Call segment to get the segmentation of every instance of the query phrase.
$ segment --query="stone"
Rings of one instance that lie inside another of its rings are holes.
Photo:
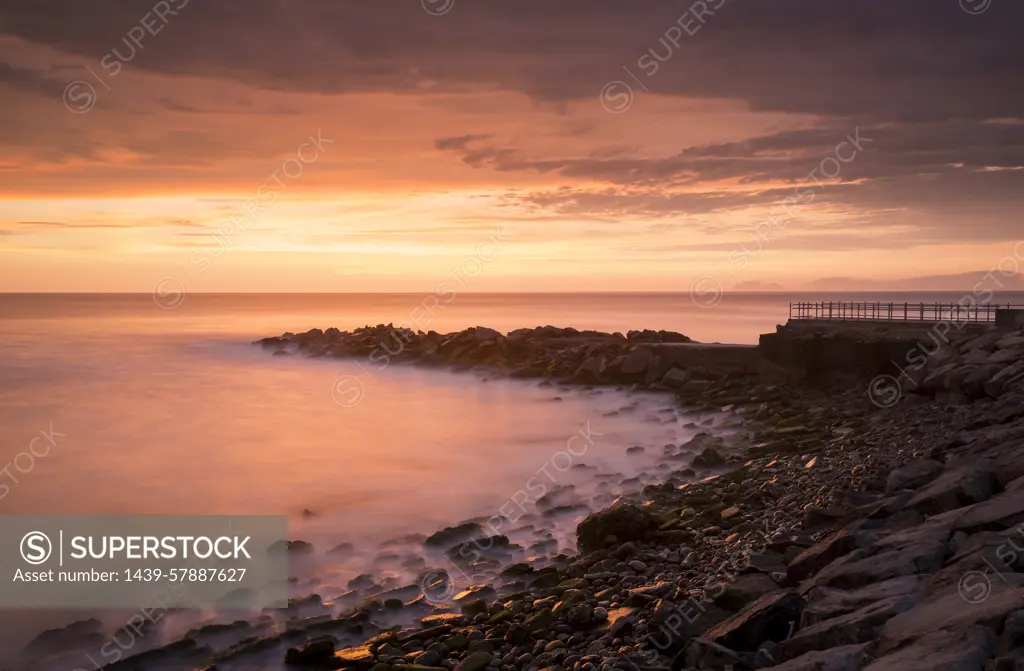
[[[874,583],[898,577],[911,575],[920,572],[913,559],[898,549],[869,557],[867,550],[858,549],[831,563],[818,573],[801,584],[799,592],[804,593],[815,587],[821,586],[842,589],[855,589]]]
[[[737,613],[704,632],[701,638],[738,651],[754,651],[764,641],[781,641],[788,637],[799,620],[806,601],[798,594],[790,590],[763,596],[755,602],[749,604]]]
[[[496,590],[489,585],[474,585],[467,588],[454,596],[452,600],[460,605],[477,600],[492,601],[496,596]]]
[[[891,494],[897,490],[908,489],[916,489],[933,481],[945,469],[942,463],[928,459],[914,461],[904,467],[895,470],[890,473],[886,481],[886,494]]]
[[[605,547],[608,538],[613,536],[617,544],[625,542],[642,540],[650,533],[656,531],[660,525],[659,519],[645,509],[630,503],[621,502],[587,516],[579,523],[576,530],[577,543],[581,552],[585,554]]]
[[[842,646],[869,642],[873,641],[884,624],[891,618],[911,608],[921,601],[922,597],[916,593],[886,598],[846,614],[824,620],[799,630],[794,636],[779,643],[776,658],[784,660],[794,658],[814,650],[822,650]]]
[[[661,384],[671,389],[679,388],[685,385],[690,380],[690,376],[687,372],[677,368],[671,368],[664,376],[661,381]]]
[[[737,652],[715,643],[698,638],[694,638],[687,643],[684,650],[673,663],[674,668],[681,662],[686,668],[703,669],[733,668],[741,658]]]
[[[436,532],[430,536],[424,541],[424,545],[429,548],[442,549],[449,548],[456,544],[468,541],[480,536],[484,529],[478,524],[474,522],[466,522],[453,527],[448,527]]]
[[[959,467],[949,468],[930,485],[922,490],[908,502],[907,508],[917,509],[926,514],[937,514],[986,500],[996,492],[998,485],[997,479],[988,462],[980,462]]]
[[[991,657],[994,646],[995,636],[991,630],[982,626],[972,626],[957,630],[941,630],[928,634],[899,650],[878,658],[862,670],[865,671],[934,671],[940,669],[944,671],[979,671],[983,669],[985,660]]]
[[[871,659],[874,646],[871,642],[857,645],[842,646],[821,651],[813,651],[781,664],[771,666],[771,671],[858,671]]]
[[[767,575],[760,573],[753,573],[739,576],[735,580],[713,583],[705,588],[705,596],[713,601],[717,605],[729,610],[738,611],[748,604],[765,595],[779,590],[779,586]]]
[[[741,507],[735,505],[725,509],[721,511],[720,516],[723,521],[727,521],[742,514],[743,511]]]
[[[619,373],[625,377],[635,377],[643,375],[651,365],[654,357],[651,352],[640,348],[636,348],[624,356],[619,367]]]
[[[955,521],[955,528],[968,533],[983,530],[993,530],[998,531],[1014,527],[1024,522],[1024,491],[1020,490],[1001,494],[975,506],[970,507]]]
[[[886,598],[911,595],[922,589],[922,576],[911,575],[892,579],[869,585],[859,589],[850,591],[823,587],[815,587],[806,595],[807,605],[802,615],[802,626],[810,626],[827,619],[835,618],[857,610]]]
[[[964,584],[959,584],[930,597],[913,608],[897,615],[888,621],[881,631],[879,650],[885,652],[895,649],[915,639],[919,639],[939,630],[964,631],[975,625],[999,630],[1008,615],[1019,609],[1024,600],[1024,588],[1016,586],[1003,586],[999,581],[991,581],[991,590],[980,599],[963,598],[972,596],[970,592],[964,592]]]
[[[984,385],[984,390],[989,397],[997,398],[1003,394],[1007,388],[1024,377],[1024,361],[1016,361],[1016,362],[1006,366],[994,374]]]
[[[331,638],[324,638],[311,641],[301,646],[290,648],[285,652],[285,664],[296,665],[317,666],[324,665],[333,660],[335,653],[335,641]]]
[[[471,653],[464,659],[455,666],[455,671],[482,671],[490,664],[492,657],[490,653],[480,651]]]
[[[360,646],[347,648],[337,651],[334,655],[333,661],[339,668],[347,668],[368,669],[374,664],[374,656],[369,644]]]
[[[864,533],[858,531],[860,525],[855,524],[843,528],[810,548],[804,550],[791,561],[786,571],[789,579],[795,582],[802,581],[828,564],[854,550],[859,546],[863,547],[871,537]]]
[[[722,466],[727,463],[724,457],[721,456],[713,447],[706,448],[692,460],[693,467],[708,467],[712,468]]]

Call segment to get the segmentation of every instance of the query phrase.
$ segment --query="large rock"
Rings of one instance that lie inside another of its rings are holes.
[[[964,465],[947,469],[939,478],[912,498],[907,504],[908,508],[917,509],[926,514],[937,514],[986,500],[997,492],[998,482],[989,462],[983,461],[977,463]]]
[[[770,667],[771,671],[859,671],[864,665],[872,659],[873,643],[844,646],[822,651],[813,651],[782,664]]]
[[[659,521],[655,516],[645,509],[630,503],[622,502],[588,516],[579,523],[576,531],[578,548],[584,553],[592,552],[613,544],[620,544],[627,541],[636,541],[644,539],[648,534],[658,529]]]
[[[999,580],[991,580],[988,584],[988,591],[977,596],[962,583],[939,592],[916,606],[890,619],[881,630],[879,650],[885,652],[897,649],[912,641],[942,630],[955,631],[966,631],[975,625],[991,628],[998,631],[1009,614],[1020,609],[1024,599],[1024,588],[1014,585],[1008,578],[1017,578],[1014,582],[1019,584],[1023,575],[1003,576],[1011,586]]]
[[[802,626],[810,626],[822,621],[851,613],[871,604],[890,597],[912,595],[922,589],[922,576],[912,575],[892,579],[869,585],[860,589],[849,591],[817,586],[807,594],[808,604],[802,615]]]
[[[899,596],[892,596],[868,605],[847,614],[825,620],[799,630],[796,635],[781,642],[777,649],[776,659],[791,659],[814,650],[823,650],[835,647],[869,642],[873,641],[884,624],[893,617],[915,606],[923,598],[916,594],[906,594]]]
[[[842,529],[802,552],[790,562],[787,572],[789,579],[795,583],[802,581],[826,565],[859,547],[865,547],[874,536],[858,530],[860,525],[854,524]]]
[[[705,594],[712,599],[715,604],[729,610],[738,611],[748,604],[767,594],[778,591],[780,587],[768,576],[761,573],[753,573],[742,575],[732,580],[712,584],[705,589]]]
[[[972,626],[961,629],[936,631],[921,638],[905,648],[879,658],[864,668],[863,671],[982,671],[986,660],[992,656],[995,643],[995,635],[988,627]]]
[[[767,641],[779,642],[787,638],[795,630],[806,602],[799,594],[789,590],[767,595],[748,605],[736,614],[706,631],[700,638],[739,651],[754,651],[763,643]]]
[[[933,460],[926,459],[912,462],[906,466],[895,470],[888,475],[886,486],[886,493],[891,494],[895,491],[903,489],[916,489],[927,484],[936,478],[944,469],[943,464]]]
[[[833,562],[800,585],[800,592],[805,593],[816,587],[830,587],[840,589],[857,589],[871,584],[920,572],[912,557],[908,556],[899,549],[877,555],[869,556],[868,550],[858,549]]]
[[[984,530],[999,531],[1013,527],[1024,522],[1024,491],[1017,491],[1004,493],[984,502],[969,508],[960,516],[956,519],[955,528],[968,533]]]

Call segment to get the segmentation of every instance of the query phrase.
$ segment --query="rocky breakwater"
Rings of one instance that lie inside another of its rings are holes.
[[[359,357],[367,359],[371,366],[383,366],[396,362],[485,368],[516,377],[544,377],[590,384],[625,384],[648,388],[678,391],[684,394],[698,395],[720,381],[753,376],[757,371],[757,348],[750,346],[707,345],[694,342],[686,336],[675,332],[650,330],[608,333],[547,326],[514,330],[506,335],[489,328],[475,327],[448,334],[417,331],[385,324],[348,331],[313,329],[304,333],[290,333],[256,342],[279,355],[295,353],[313,357]]]
[[[900,374],[887,383],[906,398],[933,397],[951,403],[962,404],[989,399],[997,399],[1020,392],[1024,387],[1024,329],[1009,329],[991,328],[980,334],[974,333],[956,334],[952,337],[940,337],[936,334],[929,334],[929,338],[920,342],[915,351],[902,362]]]

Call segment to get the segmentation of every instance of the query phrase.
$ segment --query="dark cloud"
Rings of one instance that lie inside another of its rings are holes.
[[[5,85],[20,90],[40,94],[46,97],[55,98],[62,96],[66,85],[54,79],[48,78],[38,71],[24,68],[15,67],[6,63],[0,63],[0,86]]]
[[[102,13],[80,0],[8,0],[0,10],[3,31],[98,61],[112,54],[127,67],[174,74],[222,77],[269,89],[312,92],[514,90],[548,102],[595,98],[605,83],[616,78],[661,94],[730,98],[748,101],[753,108],[879,120],[907,121],[1024,116],[1024,89],[1019,84],[1024,65],[1024,43],[1017,35],[1024,16],[1024,3],[996,0],[984,14],[969,16],[955,0],[772,0],[708,0],[704,3],[654,1],[633,4],[618,0],[519,0],[515,2],[456,2],[449,14],[431,17],[417,2],[341,0],[250,0],[246,2],[168,0],[167,6],[185,6],[156,25],[159,34],[146,34],[138,47],[125,34],[142,23],[151,6],[128,0],[106,0]],[[694,22],[694,4],[718,9]]]
[[[435,148],[442,151],[451,150],[464,150],[470,143],[489,139],[492,136],[484,134],[469,134],[460,136],[447,138],[442,138],[435,141]]]

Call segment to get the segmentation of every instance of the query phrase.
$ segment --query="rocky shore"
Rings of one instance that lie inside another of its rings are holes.
[[[449,527],[419,542],[448,556],[450,568],[426,570],[415,583],[391,586],[360,575],[343,602],[312,594],[258,620],[203,627],[168,645],[103,668],[116,669],[352,668],[362,671],[633,671],[703,669],[829,671],[946,669],[1008,671],[1024,666],[1024,332],[991,330],[951,337],[896,383],[897,393],[879,399],[877,379],[839,388],[788,386],[760,378],[741,353],[680,368],[673,347],[701,348],[680,334],[650,331],[610,334],[544,327],[503,334],[482,327],[448,335],[415,333],[379,326],[346,333],[332,328],[259,341],[273,352],[479,368],[521,377],[545,377],[574,383],[626,385],[672,393],[683,407],[723,410],[742,418],[744,431],[732,441],[701,435],[689,446],[692,458],[663,483],[638,487],[578,522],[576,551],[554,554],[541,564],[512,550],[506,537],[490,535],[472,522]],[[456,587],[455,572],[498,576],[494,581]]]

